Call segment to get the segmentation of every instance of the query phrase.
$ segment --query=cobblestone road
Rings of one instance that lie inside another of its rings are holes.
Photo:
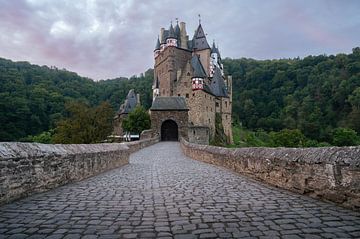
[[[131,156],[130,164],[86,180],[66,186],[0,207],[0,238],[148,238],[360,238],[360,214],[343,209],[336,206],[259,184],[223,169],[188,159],[182,153],[178,143],[164,142],[144,149]]]

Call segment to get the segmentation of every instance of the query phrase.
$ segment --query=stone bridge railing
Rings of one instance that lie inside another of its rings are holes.
[[[187,156],[197,160],[227,168],[239,173],[275,186],[317,198],[331,201],[356,210],[360,210],[360,147],[337,147],[315,148],[243,148],[231,149],[212,146],[192,144],[182,139],[181,145],[184,152]]]
[[[122,166],[128,163],[130,153],[134,152],[142,148],[158,142],[158,138],[149,139],[125,143],[101,144],[81,144],[55,145],[32,143],[20,143],[16,142],[0,143],[0,205],[31,194],[48,190],[71,182],[78,181],[114,168]]]

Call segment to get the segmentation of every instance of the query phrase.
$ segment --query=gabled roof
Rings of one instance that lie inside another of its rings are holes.
[[[220,97],[228,97],[227,89],[223,78],[220,70],[217,66],[215,69],[214,75],[211,81],[210,86],[211,91],[213,94],[214,95]]]
[[[200,23],[196,31],[195,32],[193,39],[193,43],[192,47],[196,49],[197,50],[210,49],[210,47],[206,39],[206,37],[202,27]]]
[[[204,78],[207,76],[205,71],[200,61],[198,56],[197,55],[193,55],[190,62],[193,69],[193,77]]]
[[[188,108],[184,97],[165,97],[157,96],[153,101],[152,105],[150,109],[152,111],[186,111],[190,110]]]
[[[128,94],[126,98],[124,103],[120,106],[118,113],[119,114],[127,114],[131,112],[136,106],[136,105],[141,102],[137,102],[137,98],[135,93],[133,89],[131,89]]]

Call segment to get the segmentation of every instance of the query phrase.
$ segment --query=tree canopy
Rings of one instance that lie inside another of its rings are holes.
[[[52,141],[55,143],[97,143],[105,140],[107,136],[111,134],[112,128],[112,121],[114,116],[114,112],[109,103],[105,101],[96,107],[90,107],[86,104],[82,102],[68,102],[65,107],[68,114],[68,117],[59,121],[55,129],[55,133],[52,137]]]
[[[137,106],[134,110],[129,113],[127,117],[123,120],[122,125],[123,129],[128,132],[139,134],[144,130],[149,129],[151,125],[150,116],[142,106]]]
[[[343,134],[360,136],[360,48],[356,46],[350,54],[346,54],[310,56],[303,58],[273,60],[235,59],[227,58],[223,60],[225,72],[233,76],[233,121],[235,125],[240,125],[244,128],[264,135],[271,132],[281,132],[286,135],[299,132],[305,136],[308,142],[327,142],[333,144],[343,144],[334,139],[334,137],[342,138]],[[149,108],[152,100],[151,87],[153,80],[153,70],[149,69],[143,74],[129,78],[122,77],[114,79],[95,81],[79,76],[75,73],[53,67],[32,65],[26,62],[14,62],[0,58],[0,141],[15,141],[39,135],[39,140],[47,141],[49,134],[41,134],[55,128],[69,115],[67,106],[68,102],[75,101],[81,102],[89,107],[95,107],[104,101],[108,101],[113,110],[117,110],[119,106],[124,100],[129,90],[133,89],[141,95],[141,102],[145,109]],[[249,133],[249,139],[255,139]],[[351,144],[359,144],[356,140]],[[342,129],[335,132],[338,127]]]

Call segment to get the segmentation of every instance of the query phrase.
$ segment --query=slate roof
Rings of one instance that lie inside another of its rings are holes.
[[[155,48],[155,50],[159,50],[160,48],[160,44],[159,37],[158,37]]]
[[[167,38],[176,38],[174,29],[172,24],[171,23],[169,30],[169,34]]]
[[[211,91],[213,95],[220,97],[228,97],[227,89],[223,78],[221,74],[221,73],[220,69],[216,67],[215,70],[214,75],[211,81],[210,88]]]
[[[157,89],[159,88],[159,82],[158,77],[157,75],[154,79],[153,86],[156,90]]]
[[[165,97],[157,96],[153,101],[152,105],[150,109],[150,110],[155,111],[186,111],[190,110],[188,108],[184,97],[177,97],[179,96],[171,97]]]
[[[180,28],[178,23],[177,23],[174,30],[175,31],[175,35],[179,40],[180,38]]]
[[[119,114],[127,114],[131,112],[136,106],[138,104],[136,95],[133,89],[131,89],[128,94],[126,98],[124,103],[120,106],[118,113]]]
[[[215,45],[215,42],[213,42],[212,49],[211,48],[211,53],[217,53],[218,55],[218,57],[220,57],[220,53],[218,49]]]
[[[162,35],[161,38],[161,40],[162,38],[161,43],[166,43],[166,39],[167,39],[169,35],[169,31],[168,30],[164,30]]]
[[[191,65],[193,69],[193,77],[204,78],[207,76],[205,71],[200,61],[198,56],[197,55],[193,55],[191,59]]]
[[[197,50],[210,49],[210,47],[206,39],[206,37],[202,27],[200,23],[194,35],[193,40],[192,47],[196,49]]]

